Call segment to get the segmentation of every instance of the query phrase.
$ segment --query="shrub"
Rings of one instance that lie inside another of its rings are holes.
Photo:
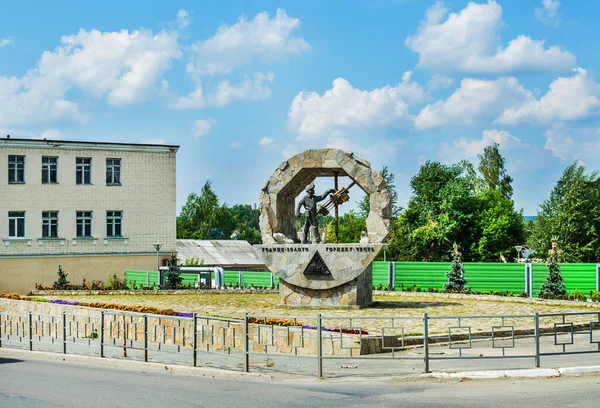
[[[540,289],[539,297],[550,296],[545,298],[563,298],[568,294],[560,272],[560,267],[558,263],[558,256],[562,251],[558,247],[557,242],[552,242],[552,248],[548,251],[549,257],[546,264],[549,270],[546,281]]]
[[[467,289],[467,282],[464,276],[463,263],[462,265],[461,258],[462,254],[458,251],[458,247],[455,243],[453,246],[453,260],[450,272],[445,275],[448,279],[447,283],[444,285],[444,289],[449,290],[460,292]]]
[[[177,259],[176,255],[172,252],[167,263],[168,269],[166,275],[165,288],[174,289],[181,285],[182,279],[180,275],[181,273],[180,267],[177,263]]]
[[[61,289],[66,287],[69,283],[67,279],[68,274],[63,270],[61,265],[58,265],[58,273],[57,271],[58,278],[56,282],[55,280],[54,285],[53,285],[55,289]]]

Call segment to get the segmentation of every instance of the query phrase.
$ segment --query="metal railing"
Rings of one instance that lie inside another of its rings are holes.
[[[430,372],[432,362],[468,360],[511,359],[533,359],[533,366],[540,367],[542,357],[578,354],[600,353],[600,312],[592,312],[497,316],[493,315],[451,316],[429,316],[426,312],[422,317],[390,316],[278,316],[258,316],[245,314],[243,319],[232,319],[195,315],[191,317],[167,316],[104,310],[93,316],[65,312],[57,315],[32,312],[23,315],[0,312],[0,346],[74,354],[84,354],[197,366],[209,366],[248,371],[256,365],[256,370],[273,369],[267,364],[257,364],[256,359],[261,357],[288,359],[284,367],[291,367],[300,362],[319,378],[324,377],[324,362],[336,360],[368,360],[367,366],[385,360],[390,362],[384,369],[402,366],[402,361],[422,364],[422,372]],[[199,357],[208,360],[199,363]]]

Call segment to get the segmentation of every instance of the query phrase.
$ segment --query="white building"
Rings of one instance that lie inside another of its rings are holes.
[[[176,152],[180,146],[135,144],[0,138],[0,292],[12,292],[25,293],[33,289],[35,283],[50,285],[57,279],[58,264],[62,265],[71,283],[80,284],[83,279],[107,281],[107,274],[122,276],[125,269],[156,270],[156,254],[153,243],[162,243],[161,257],[176,250]]]

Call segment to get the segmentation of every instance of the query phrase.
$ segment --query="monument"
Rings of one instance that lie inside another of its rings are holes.
[[[264,185],[260,194],[260,227],[263,244],[255,246],[255,250],[270,270],[280,278],[280,304],[290,306],[335,306],[364,307],[372,304],[372,276],[371,263],[382,248],[389,233],[392,205],[392,198],[381,175],[373,169],[368,161],[357,157],[353,153],[335,149],[312,149],[299,154],[281,163]],[[338,206],[349,200],[349,191],[355,184],[370,197],[370,210],[366,221],[367,231],[360,243],[335,243],[321,242],[316,221],[317,214],[327,214],[333,209],[337,236]],[[318,177],[333,177],[334,188],[326,191],[320,196],[315,195],[313,182]],[[306,213],[306,221],[299,237],[294,222],[303,207]],[[353,181],[348,187],[338,189],[338,177],[348,176]],[[303,190],[307,193],[294,206],[296,198]],[[330,197],[324,204],[317,204],[325,200]]]

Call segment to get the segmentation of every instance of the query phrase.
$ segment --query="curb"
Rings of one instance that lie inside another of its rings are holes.
[[[116,368],[152,372],[205,377],[257,381],[271,381],[276,379],[271,375],[259,373],[250,373],[230,371],[224,369],[175,365],[163,363],[147,362],[70,354],[61,354],[49,352],[14,349],[0,348],[0,357],[6,357],[52,361],[61,361],[76,364],[94,365],[99,367]],[[418,378],[453,379],[484,379],[556,377],[577,376],[600,373],[600,366],[583,366],[579,367],[567,367],[555,369],[534,369],[512,370],[482,371],[441,372],[422,374],[412,376],[369,378],[369,380],[379,380],[384,381],[397,379]],[[303,381],[303,379],[293,378],[286,378],[285,373],[278,381]],[[347,380],[340,378],[325,378],[326,381]],[[309,382],[313,378],[306,378]]]
[[[273,379],[271,375],[256,373],[235,372],[222,369],[202,367],[194,367],[161,363],[147,362],[109,358],[103,358],[96,356],[88,356],[69,354],[62,354],[47,352],[0,348],[0,357],[6,357],[52,361],[61,361],[78,364],[86,364],[101,367],[128,369],[138,370],[145,372],[159,372],[173,374],[191,375],[205,377],[232,379],[263,380],[269,381]]]
[[[548,377],[575,376],[579,376],[585,374],[589,374],[600,373],[600,366],[588,366],[584,367],[569,367],[554,369],[536,369],[514,370],[484,371],[449,372],[421,374],[420,378],[456,379],[488,379],[511,378],[525,378]]]

